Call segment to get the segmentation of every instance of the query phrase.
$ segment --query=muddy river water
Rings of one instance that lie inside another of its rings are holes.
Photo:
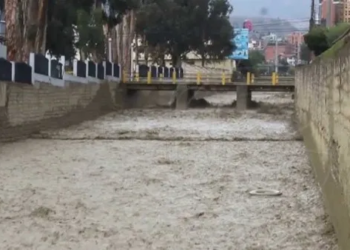
[[[337,250],[332,228],[325,214],[319,189],[313,178],[303,143],[292,125],[293,102],[289,96],[267,94],[253,97],[264,104],[258,110],[240,113],[229,107],[178,111],[162,109],[132,110],[118,112],[66,129],[44,132],[36,138],[0,146],[0,249],[85,250],[115,250],[138,249],[191,250],[195,249],[270,250]],[[261,188],[280,190],[282,195],[273,197],[251,196],[248,191]],[[228,94],[206,98],[213,104],[233,102],[233,97]]]

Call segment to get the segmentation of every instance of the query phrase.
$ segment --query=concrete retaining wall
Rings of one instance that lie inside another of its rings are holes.
[[[304,137],[306,145],[308,149],[311,161],[317,177],[324,193],[325,203],[336,231],[341,249],[348,250],[350,245],[350,144],[350,47],[346,47],[335,57],[331,59],[317,59],[313,64],[296,69],[296,113],[298,118],[300,129]]]
[[[63,87],[58,87],[48,84],[43,83],[35,86],[10,82],[0,82],[0,142],[9,141],[20,139],[42,130],[59,128],[71,125],[87,120],[96,118],[99,116],[120,108],[143,108],[161,106],[169,106],[173,103],[175,95],[173,91],[140,91],[129,95],[123,88],[116,83],[106,82],[101,84],[95,83],[87,84],[70,82],[66,82],[67,86]],[[208,96],[210,93],[204,93],[203,96]]]
[[[0,141],[9,141],[19,139],[41,130],[68,126],[89,119],[93,119],[118,107],[115,100],[121,99],[116,96],[117,92],[117,83],[85,84],[71,83],[65,87],[57,87],[47,84],[43,84],[36,86],[21,84],[0,82]]]

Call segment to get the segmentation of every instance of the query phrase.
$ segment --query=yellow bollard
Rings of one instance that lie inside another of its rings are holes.
[[[159,79],[163,80],[161,79],[163,79],[163,74],[159,74]]]
[[[201,76],[200,72],[197,72],[197,78],[196,82],[197,80],[197,85],[200,85],[201,83]]]
[[[151,71],[148,71],[147,74],[147,84],[151,84]]]
[[[173,84],[177,83],[176,82],[176,73],[175,68],[172,75]]]
[[[135,74],[136,82],[139,82],[140,81],[139,74],[140,73],[137,73]]]
[[[276,85],[276,74],[274,71],[272,74],[272,85]]]
[[[225,85],[226,83],[226,78],[225,73],[222,73],[222,85]]]
[[[251,74],[249,71],[247,74],[247,85],[250,85],[251,81]]]

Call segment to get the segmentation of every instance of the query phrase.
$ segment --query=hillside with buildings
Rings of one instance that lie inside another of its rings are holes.
[[[297,31],[296,32],[292,32],[283,36],[272,33],[269,35],[260,37],[256,37],[252,36],[249,42],[249,50],[256,50],[260,51],[264,56],[266,63],[274,63],[276,58],[276,52],[279,59],[284,59],[294,65],[297,63],[300,52],[301,45],[304,43],[304,33]]]
[[[294,32],[298,31],[298,27],[297,29],[293,24],[294,23],[301,22],[301,20],[295,20],[291,21],[277,18],[257,17],[237,16],[233,16],[235,17],[231,17],[231,21],[232,25],[236,28],[241,28],[245,20],[250,20],[252,24],[254,33],[261,36],[270,35],[268,34],[273,33],[279,36],[283,36],[288,34]]]

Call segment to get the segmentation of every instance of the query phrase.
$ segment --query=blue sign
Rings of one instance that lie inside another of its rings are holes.
[[[236,28],[238,29],[234,29],[234,32],[235,36],[233,40],[234,44],[235,44],[236,48],[232,55],[228,58],[235,60],[247,60],[249,57],[248,42],[249,44],[249,30],[245,28]]]

